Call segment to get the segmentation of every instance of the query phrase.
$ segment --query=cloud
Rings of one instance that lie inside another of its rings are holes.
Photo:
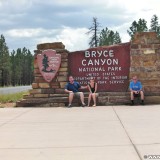
[[[86,28],[77,28],[63,27],[64,28],[58,31],[57,32],[59,33],[54,36],[44,36],[46,35],[42,36],[44,37],[38,38],[36,40],[38,44],[46,42],[52,43],[50,42],[62,42],[65,46],[66,49],[70,51],[74,51],[78,50],[87,49],[88,45],[88,38],[86,34],[87,30]]]
[[[27,37],[25,38],[40,37],[46,35],[46,36],[50,36],[52,33],[52,35],[56,33],[56,30],[52,29],[54,30],[48,30],[40,28],[36,28],[38,29],[12,29],[7,31],[6,34],[7,35],[11,37],[12,38],[16,37],[17,38],[23,38]]]
[[[32,0],[19,0],[21,1],[17,0],[1,0],[0,3],[0,10],[1,10],[0,12],[2,13],[11,14],[15,14],[20,12],[24,12],[30,8],[32,4]]]
[[[86,49],[88,45],[88,37],[85,33],[89,30],[85,28],[72,28],[63,26],[63,28],[61,29],[44,29],[40,28],[34,29],[12,29],[6,32],[5,33],[6,36],[9,37],[8,41],[10,42],[8,43],[13,43],[17,45],[17,48],[19,48],[21,43],[24,43],[24,39],[25,39],[26,48],[27,47],[29,47],[32,51],[36,49],[36,45],[42,43],[44,43],[49,42],[47,43],[56,42],[60,42],[64,43],[64,44],[69,51],[79,50]],[[30,46],[31,44],[29,43],[33,42],[34,45]],[[13,39],[17,40],[14,43]],[[10,49],[13,50],[14,48]],[[24,47],[25,47],[25,46],[21,46]]]
[[[0,34],[4,35],[9,48],[11,50],[23,47],[25,47],[33,51],[38,43],[43,43],[60,41],[63,42],[66,47],[69,51],[78,50],[82,50],[88,48],[89,36],[85,34],[90,26],[92,25],[92,18],[96,16],[100,24],[102,29],[106,27],[114,31],[118,31],[122,39],[122,42],[127,42],[130,38],[127,33],[127,30],[131,25],[134,20],[138,21],[140,18],[144,18],[147,22],[149,28],[151,18],[155,13],[158,17],[160,14],[160,9],[159,11],[160,1],[158,0],[136,0],[132,1],[120,0],[92,0],[92,2],[88,0],[83,0],[79,1],[73,0],[46,0],[48,1],[40,0],[0,0]]]
[[[63,42],[70,50],[71,51],[86,49],[87,49],[88,43],[88,35],[87,37],[86,32],[89,31],[85,28],[77,28],[75,29],[67,27],[64,27],[64,28],[60,34],[54,39],[58,41],[63,41]]]

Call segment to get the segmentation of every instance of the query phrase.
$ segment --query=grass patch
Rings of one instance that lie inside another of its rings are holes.
[[[28,94],[28,92],[18,92],[20,93],[9,94],[5,94],[1,95],[0,93],[0,103],[7,103],[14,102],[14,103],[19,100],[23,99],[23,95],[26,94]]]

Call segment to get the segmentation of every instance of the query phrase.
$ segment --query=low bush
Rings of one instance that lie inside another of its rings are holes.
[[[28,94],[28,92],[18,92],[20,93],[8,94],[2,94],[4,95],[0,94],[0,103],[6,103],[13,102],[13,103],[19,100],[23,99],[23,95],[26,94]]]

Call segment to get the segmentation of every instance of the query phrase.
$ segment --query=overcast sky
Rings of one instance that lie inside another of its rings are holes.
[[[5,38],[10,51],[25,47],[33,52],[36,48],[37,44],[41,43],[54,42],[63,42],[67,50],[72,51],[87,49],[88,47],[89,37],[85,34],[88,30],[88,28],[92,25],[92,21],[93,17],[96,17],[101,26],[101,30],[106,27],[114,31],[118,31],[120,35],[123,42],[128,42],[130,38],[128,35],[127,31],[131,25],[134,20],[138,21],[140,18],[144,18],[147,22],[149,28],[150,26],[150,20],[155,13],[158,17],[160,23],[160,0],[93,0],[0,0],[0,34],[3,34]]]

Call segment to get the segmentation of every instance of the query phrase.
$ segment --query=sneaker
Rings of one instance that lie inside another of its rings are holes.
[[[144,101],[143,102],[142,100],[141,105],[144,105]]]
[[[96,107],[95,103],[93,106],[94,107]]]
[[[83,102],[82,107],[85,107],[87,105],[84,103]]]
[[[69,103],[68,108],[71,108],[73,106],[70,104]]]

